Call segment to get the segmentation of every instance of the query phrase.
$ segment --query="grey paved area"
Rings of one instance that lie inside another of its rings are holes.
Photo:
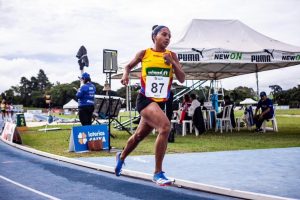
[[[285,197],[300,199],[300,148],[280,148],[276,149],[248,150],[199,153],[173,154],[165,155],[164,166],[164,170],[167,176],[185,180],[218,186],[245,191],[254,192]],[[133,170],[151,174],[154,168],[154,156],[129,156],[126,160],[125,169]],[[77,159],[110,166],[115,166],[115,157],[95,157],[93,158],[79,158]]]

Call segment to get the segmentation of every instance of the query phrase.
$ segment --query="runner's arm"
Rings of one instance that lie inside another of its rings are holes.
[[[143,51],[138,52],[133,60],[131,60],[129,64],[126,65],[124,69],[123,74],[121,81],[121,82],[123,85],[127,85],[129,81],[129,74],[132,69],[133,68],[139,63],[140,63],[145,53],[145,50],[141,50]]]
[[[180,83],[183,83],[185,80],[185,74],[183,70],[182,71],[182,67],[181,64],[180,64],[176,54],[173,52],[171,52],[172,60],[171,58],[171,63],[173,67],[175,75],[176,75],[176,77]]]

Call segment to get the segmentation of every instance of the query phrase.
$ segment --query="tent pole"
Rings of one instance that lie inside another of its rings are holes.
[[[211,95],[211,99],[212,105],[216,112],[218,112],[218,95],[216,85],[216,78],[215,80],[211,80],[211,86],[213,89],[213,91]]]
[[[256,79],[257,93],[257,97],[259,94],[259,85],[258,80],[259,82],[258,77],[258,66],[256,63]]]
[[[129,109],[129,105],[128,94],[128,90],[129,86],[125,86],[126,88],[126,111],[130,110]]]
[[[131,90],[131,77],[129,73],[129,77],[128,90],[128,97],[129,105],[128,103],[129,107],[129,111],[130,125],[130,130],[131,134],[133,132],[132,121],[132,115],[131,110],[132,112],[131,96],[132,95]]]

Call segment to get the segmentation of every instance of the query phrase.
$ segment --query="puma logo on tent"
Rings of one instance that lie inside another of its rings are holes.
[[[272,59],[274,59],[273,52],[274,52],[274,48],[271,53],[269,50],[265,49],[264,48],[264,52],[265,52],[271,55]]]
[[[197,52],[202,56],[200,57],[205,58],[203,57],[203,53],[204,47],[201,51],[194,48],[192,48],[193,51]]]

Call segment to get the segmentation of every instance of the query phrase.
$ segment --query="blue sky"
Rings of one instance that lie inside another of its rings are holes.
[[[300,1],[294,0],[191,0],[187,1],[177,0],[164,1],[158,0],[145,1],[141,0],[87,0],[83,1],[69,0],[0,0],[0,75],[1,79],[0,92],[7,90],[10,86],[19,84],[21,76],[29,78],[37,75],[39,69],[43,69],[52,83],[60,82],[65,83],[75,80],[80,73],[75,55],[81,45],[86,45],[91,66],[85,70],[91,74],[92,80],[103,85],[106,77],[102,73],[102,50],[106,48],[118,50],[118,62],[121,63],[130,60],[140,50],[152,46],[150,35],[153,24],[163,24],[168,26],[172,33],[172,42],[176,42],[189,22],[194,18],[205,19],[238,19],[257,31],[275,39],[300,47],[300,14],[299,10]],[[268,85],[277,84],[287,89],[300,84],[300,65],[282,69],[259,73],[260,90],[269,91]],[[227,89],[232,89],[240,85],[256,88],[255,74],[251,74],[222,80],[222,85]],[[111,88],[118,89],[122,85],[115,79]]]

